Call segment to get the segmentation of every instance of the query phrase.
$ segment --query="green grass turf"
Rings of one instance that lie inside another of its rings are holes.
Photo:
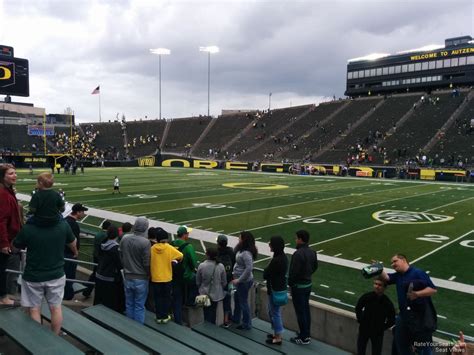
[[[237,235],[240,230],[249,230],[264,243],[273,235],[280,235],[293,245],[295,230],[306,229],[311,233],[311,245],[322,254],[367,263],[374,259],[381,260],[388,266],[391,255],[399,251],[416,261],[414,265],[430,272],[430,276],[474,285],[472,262],[474,251],[474,186],[465,184],[454,185],[371,179],[347,179],[332,177],[291,176],[283,174],[262,174],[242,172],[200,170],[173,168],[131,168],[107,169],[87,169],[84,175],[55,175],[56,188],[62,187],[69,202],[81,202],[88,206],[137,216],[144,215],[150,218],[176,224],[187,224],[197,228]],[[354,305],[361,294],[371,289],[371,281],[363,280],[359,271],[334,264],[322,263],[314,277],[314,290],[319,300],[344,308],[351,308],[341,304]],[[440,288],[434,300],[440,315],[447,317],[439,319],[439,329],[453,333],[463,330],[467,335],[474,335],[474,296]],[[431,213],[454,217],[451,221],[439,223],[413,224],[384,224],[374,219],[371,214],[382,210],[394,210]],[[34,186],[34,180],[25,172],[20,172],[17,187],[19,192],[30,193]],[[102,222],[102,218],[88,216],[83,227],[91,231]],[[122,194],[112,196],[112,183],[115,175],[119,175]],[[193,241],[197,251],[203,252],[200,241]],[[268,260],[256,263],[257,268],[266,266]],[[388,291],[392,299],[396,299],[393,289]],[[234,187],[222,186],[230,183]],[[276,185],[284,185],[280,190]]]

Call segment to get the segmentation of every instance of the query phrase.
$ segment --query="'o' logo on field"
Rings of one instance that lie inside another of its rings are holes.
[[[285,189],[289,187],[286,185],[273,184],[261,183],[225,183],[221,186],[232,188],[246,189],[255,190],[268,190]]]
[[[383,210],[373,213],[372,216],[373,218],[380,222],[389,224],[416,224],[435,223],[446,222],[454,219],[454,217],[422,212],[401,211],[397,210]]]

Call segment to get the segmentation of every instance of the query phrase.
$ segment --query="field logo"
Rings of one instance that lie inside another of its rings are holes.
[[[289,187],[286,185],[273,184],[261,183],[225,183],[221,186],[232,188],[236,188],[254,190],[268,190],[285,189]]]
[[[138,165],[141,167],[150,167],[155,165],[155,157],[153,156],[147,156],[139,158],[138,159]]]
[[[422,212],[401,211],[397,210],[382,210],[372,214],[372,217],[376,220],[383,223],[392,224],[418,224],[435,223],[446,222],[454,219],[454,217]]]

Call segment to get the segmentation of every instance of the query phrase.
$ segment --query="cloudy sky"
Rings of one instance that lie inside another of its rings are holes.
[[[14,47],[15,56],[28,59],[30,67],[30,98],[13,97],[14,101],[31,102],[51,113],[63,113],[68,106],[74,110],[78,122],[98,121],[98,95],[91,95],[92,90],[100,84],[101,90],[102,121],[124,114],[129,119],[158,117],[158,57],[149,53],[150,48],[164,47],[171,50],[171,55],[162,57],[162,117],[185,117],[207,113],[207,53],[199,52],[199,46],[218,45],[221,53],[211,55],[211,114],[219,114],[222,109],[264,109],[268,107],[269,93],[272,92],[272,108],[318,102],[333,95],[341,97],[344,91],[347,60],[374,52],[393,53],[430,44],[444,44],[444,38],[474,34],[474,0],[189,0],[0,0],[0,43]]]

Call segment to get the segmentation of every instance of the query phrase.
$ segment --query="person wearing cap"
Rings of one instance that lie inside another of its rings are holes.
[[[171,304],[172,278],[172,263],[183,259],[183,253],[182,253],[168,243],[168,233],[161,228],[156,228],[153,234],[156,242],[151,248],[150,272],[155,306],[156,320],[157,323],[167,323],[171,318],[168,312],[170,308]]]
[[[183,260],[182,260],[184,271],[182,279],[174,277],[173,288],[173,307],[174,319],[176,323],[181,324],[181,312],[183,304],[194,306],[195,298],[198,294],[196,282],[197,258],[193,245],[188,242],[189,234],[192,230],[192,228],[183,225],[178,228],[177,233],[177,238],[170,244],[183,253]]]
[[[124,276],[124,282],[126,306],[126,316],[140,323],[144,324],[145,314],[145,304],[148,293],[150,266],[150,243],[147,237],[147,233],[149,222],[147,218],[143,217],[138,217],[135,222],[132,233],[124,235],[120,242],[119,250],[123,266]]]
[[[230,326],[230,320],[232,316],[231,301],[231,295],[229,287],[231,283],[232,279],[232,274],[233,268],[235,264],[235,254],[232,248],[228,246],[228,239],[226,235],[220,234],[217,238],[217,259],[224,267],[226,273],[227,283],[224,289],[225,293],[225,296],[223,300],[224,322],[223,325],[226,328]]]
[[[78,252],[80,248],[80,229],[78,221],[85,217],[85,212],[89,210],[80,203],[77,203],[72,206],[72,210],[70,214],[64,219],[69,225],[76,239],[76,246]],[[64,266],[64,271],[67,279],[76,279],[76,274],[77,262],[65,261]],[[74,296],[73,283],[74,282],[66,281],[63,300],[72,300]],[[73,259],[77,259],[77,253],[75,256],[73,252],[67,246],[64,250],[64,258]]]

